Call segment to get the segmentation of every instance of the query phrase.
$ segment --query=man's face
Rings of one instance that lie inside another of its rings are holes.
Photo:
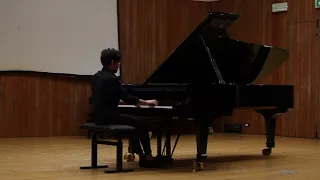
[[[118,70],[121,64],[121,61],[120,60],[114,61],[116,60],[112,61],[113,62],[109,65],[109,69],[114,73],[116,73]]]

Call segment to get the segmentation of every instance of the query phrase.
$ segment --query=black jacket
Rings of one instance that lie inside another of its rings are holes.
[[[112,118],[116,118],[119,114],[118,107],[120,99],[125,102],[125,103],[135,105],[139,103],[139,98],[131,95],[127,93],[127,92],[122,86],[119,80],[115,74],[111,72],[106,68],[104,68],[100,71],[93,75],[91,86],[92,86],[92,100],[94,112],[93,113],[96,124],[108,124]]]

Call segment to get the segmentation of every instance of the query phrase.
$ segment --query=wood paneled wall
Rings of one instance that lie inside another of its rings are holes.
[[[317,35],[316,20],[320,12],[314,8],[314,1],[306,0],[287,0],[289,7],[288,12],[276,13],[271,13],[271,4],[275,2],[282,2],[286,0],[223,0],[214,3],[194,2],[190,0],[119,0],[120,22],[120,48],[124,58],[122,73],[124,83],[141,83],[167,56],[188,34],[205,16],[209,10],[227,12],[241,13],[242,17],[228,30],[230,35],[240,40],[286,48],[290,50],[290,59],[277,71],[260,83],[271,84],[295,84],[295,109],[284,115],[278,120],[277,135],[314,138],[320,116],[319,77],[319,39]],[[88,98],[90,94],[90,87],[86,81],[73,78],[65,78],[35,75],[13,74],[0,75],[0,137],[50,136],[69,135],[78,135],[84,133],[79,130],[79,124],[86,120],[86,113],[89,112]],[[219,119],[213,124],[215,131],[222,131],[224,123],[250,123],[249,127],[244,130],[246,134],[264,134],[264,122],[260,116],[250,111],[244,111],[236,110],[232,117]],[[187,131],[191,131],[192,124],[176,124],[183,128]]]
[[[87,113],[90,108],[88,102],[88,98],[91,92],[87,82],[83,80],[78,80],[74,78],[70,78],[46,76],[39,74],[27,73],[15,74],[7,74],[0,76],[0,137],[27,137],[56,136],[68,136],[84,134],[86,133],[79,129],[79,125],[85,121],[87,117]]]

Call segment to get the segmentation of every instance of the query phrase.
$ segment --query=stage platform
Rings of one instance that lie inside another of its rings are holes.
[[[192,161],[195,156],[196,149],[195,136],[189,135],[181,136],[174,154],[174,166],[163,169],[142,169],[138,168],[137,157],[135,162],[129,165],[135,169],[135,171],[126,173],[108,174],[102,172],[106,169],[84,170],[80,170],[79,167],[90,164],[90,140],[85,137],[61,137],[37,138],[0,139],[0,179],[7,180],[87,180],[91,179],[98,180],[150,180],[162,180],[166,178],[177,180],[199,179],[222,180],[244,179],[247,180],[276,180],[280,179],[301,180],[319,180],[320,158],[320,140],[286,138],[284,137],[276,137],[276,146],[271,156],[262,156],[261,151],[265,146],[265,136],[221,134],[215,134],[209,137],[208,153],[209,159],[204,165],[204,170],[199,172],[192,172]],[[115,166],[115,147],[99,145],[99,163],[108,164],[111,168]],[[153,150],[155,151],[156,147],[156,140],[152,139]],[[127,141],[124,141],[124,153],[127,152]],[[129,166],[125,162],[124,167]]]

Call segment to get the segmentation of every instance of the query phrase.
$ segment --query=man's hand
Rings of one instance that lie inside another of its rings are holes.
[[[141,105],[155,106],[159,105],[158,104],[157,100],[141,100],[141,98],[138,106]]]
[[[146,100],[147,105],[152,106],[157,106],[158,104],[157,100]]]

